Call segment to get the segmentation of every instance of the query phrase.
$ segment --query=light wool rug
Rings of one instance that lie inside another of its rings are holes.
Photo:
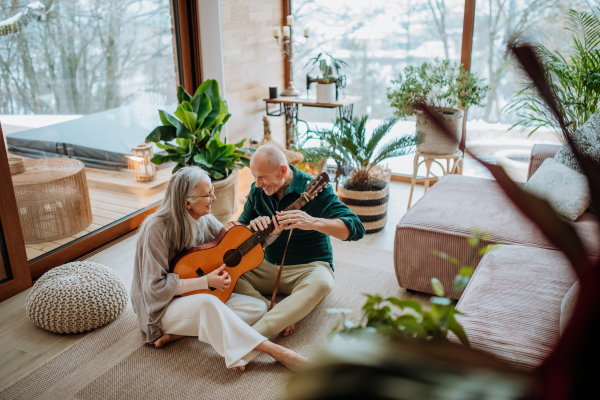
[[[190,337],[171,343],[160,349],[142,344],[133,311],[129,307],[117,320],[83,338],[0,393],[0,399],[23,400],[44,399],[78,400],[199,399],[229,399],[242,397],[249,400],[285,398],[286,386],[291,373],[284,367],[263,354],[254,359],[244,372],[228,370],[222,358],[210,346]],[[353,317],[358,317],[365,300],[363,293],[376,293],[389,296],[410,297],[398,284],[393,271],[392,251],[353,243],[333,242],[334,250],[335,286],[328,298],[308,316],[297,324],[295,333],[287,338],[276,336],[271,338],[275,342],[310,358],[317,356],[321,348],[327,345],[326,335],[339,323],[339,316],[326,313],[326,309],[340,307],[356,310]]]

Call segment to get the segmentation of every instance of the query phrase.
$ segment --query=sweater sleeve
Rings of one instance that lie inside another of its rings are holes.
[[[345,204],[341,202],[336,194],[335,194],[331,185],[327,185],[325,189],[313,200],[312,209],[312,215],[319,218],[334,219],[340,219],[345,223],[350,233],[346,241],[354,241],[359,240],[365,236],[365,229],[362,223],[356,214],[353,213]]]
[[[139,325],[142,331],[142,337],[145,343],[153,342],[162,335],[160,328],[160,320],[168,304],[173,298],[178,287],[179,278],[177,274],[169,273],[169,250],[162,236],[163,232],[159,224],[153,223],[146,231],[145,238],[140,236],[134,263],[134,273],[131,293],[132,305],[137,316]]]
[[[202,277],[186,279],[179,279],[178,284],[177,290],[175,292],[175,296],[198,290],[204,290],[208,289],[208,281],[206,276],[202,276]]]

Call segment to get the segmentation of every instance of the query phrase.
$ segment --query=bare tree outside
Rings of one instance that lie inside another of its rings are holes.
[[[0,114],[88,114],[120,106],[143,96],[149,101],[161,103],[174,102],[175,90],[175,78],[170,9],[169,0],[45,0],[33,3],[29,0],[4,0],[0,6]]]

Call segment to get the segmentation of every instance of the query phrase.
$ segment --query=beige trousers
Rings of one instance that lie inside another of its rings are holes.
[[[288,326],[297,322],[305,317],[319,304],[323,301],[333,288],[334,281],[333,272],[327,262],[313,262],[308,264],[292,265],[284,265],[278,289],[278,294],[285,294],[289,296],[279,302],[276,306],[252,326],[258,333],[265,336],[278,334]],[[234,292],[262,300],[269,306],[278,272],[279,266],[264,260],[258,267],[242,275],[235,286]]]

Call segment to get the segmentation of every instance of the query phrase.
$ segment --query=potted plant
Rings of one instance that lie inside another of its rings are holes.
[[[367,116],[354,118],[350,123],[338,118],[332,129],[319,129],[310,131],[324,143],[324,147],[306,149],[305,157],[309,153],[316,158],[333,158],[338,166],[337,181],[340,175],[345,175],[345,168],[350,171],[346,179],[337,185],[337,192],[340,199],[358,216],[365,227],[367,233],[374,233],[382,230],[387,220],[389,189],[388,183],[370,175],[371,169],[380,162],[390,158],[405,155],[411,152],[414,145],[414,137],[406,135],[382,142],[398,120],[394,118],[386,120],[377,127],[368,138],[366,130]]]
[[[471,106],[481,106],[489,87],[484,84],[484,79],[478,79],[476,74],[465,71],[462,65],[445,60],[440,62],[437,58],[432,64],[426,62],[420,67],[407,66],[404,70],[404,76],[392,81],[393,87],[388,88],[388,97],[397,117],[405,119],[410,116],[416,115],[416,136],[417,150],[422,153],[429,154],[452,154],[457,151],[462,131],[462,125],[464,112],[456,107],[461,106],[464,110]],[[425,114],[415,108],[418,103],[425,103],[439,113],[447,127],[458,140],[458,143],[450,140],[440,132],[435,124],[429,123],[428,118]]]
[[[338,76],[342,65],[349,66],[346,62],[336,59],[328,53],[319,53],[318,56],[310,59],[305,66],[318,64],[322,75],[321,78],[317,78],[317,103],[331,103],[336,101],[336,83],[333,74],[333,70]]]
[[[229,222],[236,211],[238,203],[238,174],[237,170],[249,165],[249,159],[244,155],[253,153],[256,149],[242,148],[245,138],[236,144],[228,144],[225,138],[222,142],[219,137],[222,127],[230,117],[226,103],[220,96],[217,80],[206,80],[196,91],[193,97],[180,86],[177,91],[178,106],[173,116],[162,110],[158,110],[162,125],[154,129],[146,138],[146,143],[153,142],[167,153],[155,155],[151,161],[157,165],[169,162],[175,162],[174,173],[182,167],[196,165],[204,169],[210,174],[218,201],[214,205],[212,211],[216,218],[223,223]]]
[[[517,94],[513,101],[504,108],[504,113],[515,113],[519,119],[510,129],[518,126],[522,129],[531,129],[529,136],[542,127],[553,129],[562,143],[566,140],[564,134],[572,134],[594,114],[600,111],[600,43],[598,39],[600,35],[600,20],[596,14],[571,10],[566,13],[567,30],[571,32],[572,41],[571,50],[567,58],[557,51],[552,51],[539,44],[535,46],[546,78],[557,99],[557,105],[562,113],[566,124],[566,131],[562,130],[560,124],[550,108],[544,101],[532,82],[528,81]]]

